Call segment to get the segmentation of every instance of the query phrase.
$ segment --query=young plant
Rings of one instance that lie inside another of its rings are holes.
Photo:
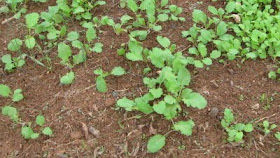
[[[276,124],[271,124],[270,126],[270,124],[266,119],[265,122],[264,120],[262,124],[263,128],[263,131],[265,135],[266,135],[270,134],[271,130],[275,129],[277,126]]]
[[[127,72],[121,67],[119,66],[112,69],[110,73],[106,72],[104,72],[101,68],[94,70],[94,74],[98,76],[96,79],[96,87],[99,92],[105,93],[107,90],[107,85],[105,79],[107,76],[111,75],[116,76],[120,76],[125,74]]]
[[[13,71],[15,68],[19,68],[23,66],[24,66],[25,62],[26,54],[23,54],[17,57],[12,57],[12,55],[10,54],[5,54],[1,59],[4,64],[5,64],[5,68],[3,69],[9,72]]]
[[[187,136],[191,136],[192,134],[193,126],[194,128],[195,124],[192,120],[187,120],[189,121],[180,121],[174,124],[173,126],[173,130],[171,131],[170,131],[164,135],[159,134],[152,136],[149,140],[147,144],[147,149],[149,153],[155,153],[157,152],[165,146],[166,140],[166,136],[170,133],[174,131],[180,132],[182,134]]]
[[[6,97],[10,97],[11,98],[13,102],[17,102],[23,99],[25,97],[22,94],[22,89],[18,89],[14,90],[13,94],[12,91],[7,85],[1,84],[0,85],[0,96],[8,98]]]
[[[222,127],[224,128],[228,135],[227,141],[228,140],[230,142],[239,142],[243,141],[244,133],[244,132],[249,133],[253,131],[254,129],[253,125],[250,123],[246,124],[240,123],[234,123],[235,121],[234,115],[230,109],[226,108],[224,111],[224,117],[221,122]]]
[[[39,133],[34,132],[31,126],[31,123],[29,123],[29,124],[22,127],[21,132],[21,133],[25,140],[26,139],[37,139],[40,135],[40,133],[44,134],[44,135],[51,136],[53,133],[52,129],[49,127],[45,127],[41,129],[41,132]],[[36,124],[41,127],[45,124],[45,117],[42,115],[38,115],[36,118]]]

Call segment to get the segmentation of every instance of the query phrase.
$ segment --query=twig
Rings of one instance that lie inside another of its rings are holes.
[[[15,16],[13,16],[9,18],[4,20],[5,21],[2,21],[1,25],[3,25],[15,19]]]

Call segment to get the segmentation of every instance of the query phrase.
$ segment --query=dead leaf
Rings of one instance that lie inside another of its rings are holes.
[[[82,122],[80,122],[82,125],[82,130],[83,128],[85,138],[88,139],[88,128],[86,124]]]

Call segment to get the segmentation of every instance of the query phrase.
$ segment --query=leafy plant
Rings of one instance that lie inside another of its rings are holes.
[[[41,133],[48,136],[51,136],[53,133],[52,129],[49,127],[44,127],[43,130],[42,128],[40,133],[38,133],[34,132],[31,126],[31,123],[28,124],[30,125],[26,125],[22,127],[21,132],[21,133],[25,140],[26,139],[35,139],[39,138],[39,137]],[[36,118],[36,124],[42,127],[45,123],[45,117],[42,115],[38,115]]]
[[[278,126],[275,124],[271,124],[270,126],[270,124],[266,119],[265,122],[264,120],[262,124],[263,128],[263,131],[265,135],[268,135],[271,131],[272,130],[276,128]]]
[[[227,108],[224,111],[224,117],[221,122],[222,127],[225,129],[228,134],[228,136],[227,140],[230,142],[239,142],[243,141],[244,133],[245,132],[249,133],[253,131],[254,129],[253,125],[250,123],[247,124],[239,123],[234,124],[235,120],[235,118],[231,110]]]
[[[107,85],[105,79],[107,76],[111,75],[116,76],[120,76],[125,74],[126,72],[122,67],[118,66],[118,67],[113,68],[111,72],[110,73],[106,72],[104,72],[101,68],[94,70],[94,74],[97,75],[96,82],[96,87],[99,92],[105,93],[107,90]]]
[[[182,109],[180,103],[183,102],[187,107],[191,107],[199,109],[202,109],[206,107],[207,103],[206,99],[201,95],[188,88],[191,80],[191,75],[186,66],[191,62],[180,52],[175,53],[176,45],[172,44],[170,40],[166,37],[158,36],[157,41],[161,47],[155,47],[150,50],[142,46],[142,43],[137,41],[132,37],[128,43],[128,53],[124,48],[124,52],[127,59],[134,62],[139,61],[151,63],[155,68],[159,69],[158,72],[159,76],[156,78],[143,77],[143,81],[149,90],[146,94],[133,100],[129,99],[125,97],[118,100],[116,106],[124,109],[127,111],[140,111],[146,114],[156,113],[164,116],[168,120],[175,118]],[[192,129],[195,125],[193,121],[189,120],[190,121],[181,121],[174,123],[173,130],[188,136],[192,134]],[[165,136],[160,135],[156,135],[149,140],[148,145],[148,151],[153,153],[161,149],[165,143]]]
[[[25,97],[22,95],[22,91],[23,90],[19,89],[14,90],[13,95],[11,89],[7,85],[1,84],[0,85],[0,96],[5,97],[9,97],[11,98],[13,102],[17,102],[23,99]]]

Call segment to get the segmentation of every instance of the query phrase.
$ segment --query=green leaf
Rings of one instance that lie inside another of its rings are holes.
[[[73,71],[70,72],[60,78],[60,83],[64,85],[72,84],[75,78],[75,75]]]
[[[101,43],[95,43],[95,45],[92,49],[92,51],[96,52],[97,53],[101,53],[103,50],[103,44]]]
[[[89,43],[93,41],[97,36],[96,34],[96,30],[92,27],[93,28],[88,28],[87,32],[86,33],[86,38]]]
[[[17,102],[23,99],[25,97],[21,94],[22,90],[23,89],[16,89],[14,92],[12,101]]]
[[[234,121],[234,116],[231,110],[227,108],[224,110],[224,117],[226,121],[226,122],[231,123]]]
[[[233,12],[235,8],[236,2],[231,1],[229,2],[228,2],[225,9],[227,12],[228,13],[229,13]]]
[[[161,7],[163,7],[167,5],[169,1],[170,0],[161,0]]]
[[[49,136],[50,136],[54,133],[53,132],[50,127],[45,127],[42,131],[43,134]]]
[[[19,51],[21,46],[22,46],[23,43],[21,42],[23,41],[17,38],[12,40],[11,40],[8,45],[8,50],[13,51]]]
[[[243,140],[243,132],[240,131],[236,133],[235,137],[235,141],[238,142],[242,140]]]
[[[208,6],[208,10],[214,15],[218,15],[218,10],[213,6]]]
[[[73,60],[74,64],[77,64],[75,65],[82,63],[86,61],[87,57],[85,52],[81,50],[79,53],[79,54],[73,56]]]
[[[226,33],[228,29],[227,28],[228,25],[223,21],[222,21],[218,24],[217,29],[217,35],[221,36],[225,34]]]
[[[204,58],[202,61],[204,64],[209,66],[212,65],[212,61],[211,58]]]
[[[34,132],[31,127],[27,126],[25,126],[21,129],[21,133],[25,140],[26,139],[31,139],[31,135],[35,133]]]
[[[159,150],[165,146],[165,143],[166,137],[162,135],[158,134],[159,135],[155,135],[149,139],[147,146],[148,152],[151,153],[155,153],[159,151]]]
[[[205,44],[201,43],[199,43],[198,46],[198,51],[199,51],[201,56],[204,57],[207,55],[207,48]]]
[[[244,129],[245,132],[252,132],[254,129],[253,125],[251,124],[247,124]]]
[[[157,36],[157,40],[159,44],[165,48],[168,48],[169,47],[171,43],[169,39],[167,37]]]
[[[105,80],[102,76],[98,76],[96,79],[96,87],[99,92],[105,93],[107,90],[107,85]]]
[[[7,64],[12,63],[12,58],[11,54],[7,54],[3,55],[1,59],[3,63]]]
[[[132,111],[133,107],[136,105],[135,102],[125,97],[123,98],[118,100],[117,102],[117,106],[120,107],[125,108],[126,111]]]
[[[157,104],[153,105],[153,108],[156,113],[160,114],[164,114],[166,109],[166,102],[165,101],[161,101]]]
[[[3,84],[0,84],[0,95],[3,97],[9,97],[9,96],[11,93],[11,89],[7,86]]]
[[[67,34],[67,40],[72,41],[78,40],[79,39],[79,35],[78,32],[73,31]]]
[[[35,47],[36,43],[36,41],[34,37],[32,36],[27,36],[27,38],[25,40],[25,44],[27,48],[32,49]]]
[[[135,13],[138,9],[138,7],[135,1],[136,0],[127,0],[127,5],[129,8],[130,9]]]
[[[164,99],[165,102],[169,104],[173,104],[177,103],[177,101],[173,96],[167,95],[166,95]]]
[[[180,132],[185,135],[189,136],[192,135],[192,130],[195,125],[195,123],[191,120],[187,121],[180,121],[174,124],[174,128],[175,130]]]
[[[216,59],[220,57],[221,55],[221,51],[215,50],[213,50],[210,55],[210,56],[212,59]]]
[[[202,22],[204,24],[206,24],[207,18],[206,14],[202,11],[197,9],[195,9],[192,14],[193,20],[193,21],[197,23]]]
[[[9,116],[11,120],[16,121],[14,122],[18,122],[19,118],[18,117],[18,113],[17,109],[11,106],[4,106],[2,110],[2,114],[5,116]]]
[[[40,134],[38,133],[35,133],[31,134],[30,138],[33,139],[37,139],[38,138]]]
[[[188,107],[191,107],[200,109],[204,109],[207,105],[207,101],[201,94],[192,92],[188,94],[189,95],[184,96],[183,101]]]
[[[61,60],[62,58],[62,62],[65,63],[67,63],[68,62],[70,57],[71,57],[72,53],[70,46],[66,45],[68,44],[63,43],[59,43],[58,46],[58,55]]]
[[[203,68],[204,66],[202,62],[198,60],[195,60],[194,62],[194,66],[197,68]]]
[[[180,86],[188,86],[190,83],[191,79],[191,75],[189,71],[184,67],[183,67],[179,70],[177,78],[178,82],[182,85]]]
[[[36,26],[39,20],[39,16],[40,17],[38,13],[31,13],[29,14],[28,14],[25,16],[27,28],[32,29],[30,28],[34,28],[35,24]]]
[[[36,124],[40,126],[43,126],[45,123],[45,117],[42,115],[38,115],[36,118]]]
[[[116,76],[120,76],[125,74],[126,72],[122,67],[118,66],[119,67],[115,67],[111,72],[112,75]]]
[[[168,14],[159,14],[157,18],[158,18],[158,20],[163,22],[167,21],[169,17],[168,18]]]
[[[158,89],[152,88],[154,89],[150,89],[149,91],[153,96],[155,99],[160,98],[162,96],[163,92],[164,91],[160,88],[156,88]]]

